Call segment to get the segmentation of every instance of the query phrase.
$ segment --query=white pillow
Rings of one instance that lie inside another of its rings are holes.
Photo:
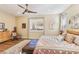
[[[75,44],[79,45],[79,36],[76,36],[74,42]]]
[[[63,35],[59,35],[58,37],[57,35],[57,40],[60,42],[64,41],[65,37]]]

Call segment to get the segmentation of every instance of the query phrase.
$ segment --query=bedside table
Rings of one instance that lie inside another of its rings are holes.
[[[33,54],[33,52],[35,48],[38,41],[38,39],[31,39],[31,40],[24,48],[23,46],[22,53],[25,54]]]

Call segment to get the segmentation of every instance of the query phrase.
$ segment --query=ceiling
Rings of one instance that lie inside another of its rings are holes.
[[[36,11],[37,13],[36,14],[58,14],[61,13],[65,10],[70,6],[69,4],[29,4],[29,10]],[[2,10],[10,14],[14,15],[14,16],[20,16],[20,15],[23,15],[22,13],[25,10],[17,6],[17,4],[0,4],[0,10]],[[25,7],[25,5],[24,4],[20,4]],[[25,14],[24,15],[27,15],[27,13]],[[34,15],[35,15],[35,14]]]

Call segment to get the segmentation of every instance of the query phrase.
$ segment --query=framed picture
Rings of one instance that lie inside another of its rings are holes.
[[[4,23],[0,23],[0,31],[3,31],[5,28],[5,24]]]
[[[69,21],[70,21],[70,28],[75,29],[79,29],[79,14],[76,15],[71,17]]]
[[[40,17],[36,18],[30,18],[29,21],[29,28],[30,32],[39,32],[44,30],[44,18]]]
[[[26,27],[26,23],[22,23],[22,28],[25,29]]]

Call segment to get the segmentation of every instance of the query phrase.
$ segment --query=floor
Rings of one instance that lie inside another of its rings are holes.
[[[11,47],[24,40],[25,39],[19,39],[17,40],[9,40],[5,42],[0,43],[0,52],[4,51]]]

